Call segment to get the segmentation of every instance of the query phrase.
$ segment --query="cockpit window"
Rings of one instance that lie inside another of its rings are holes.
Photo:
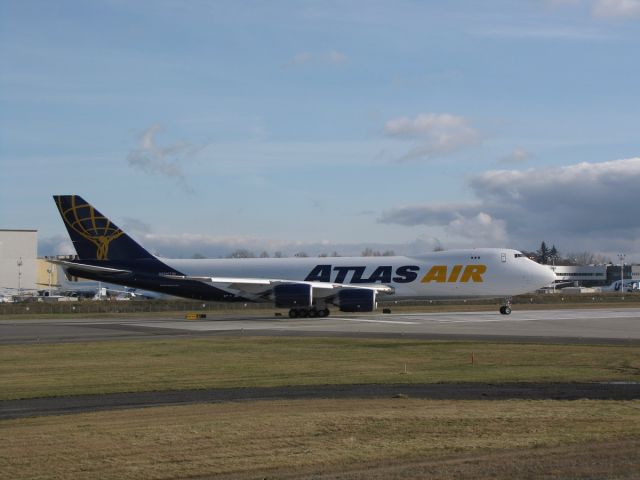
[[[524,257],[525,255],[522,253],[515,253],[514,256],[516,258]]]

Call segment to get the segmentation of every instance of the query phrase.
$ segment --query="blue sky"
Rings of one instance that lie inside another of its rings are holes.
[[[1,228],[38,228],[41,254],[62,253],[70,248],[50,195],[79,193],[151,249],[165,255],[220,255],[232,249],[357,253],[366,245],[414,254],[434,247],[503,246],[534,250],[543,239],[565,252],[592,251],[612,256],[621,251],[640,262],[640,144],[640,0],[350,2],[310,1],[6,1],[0,5],[0,222]]]

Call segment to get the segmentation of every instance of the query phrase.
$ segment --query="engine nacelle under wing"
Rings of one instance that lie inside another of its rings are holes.
[[[276,308],[293,308],[310,307],[312,304],[312,293],[313,289],[311,285],[305,284],[286,283],[284,284],[280,284],[273,287],[273,295]]]
[[[375,290],[365,289],[354,289],[342,289],[338,294],[337,301],[340,311],[347,312],[371,312],[377,308],[376,297],[377,292]]]

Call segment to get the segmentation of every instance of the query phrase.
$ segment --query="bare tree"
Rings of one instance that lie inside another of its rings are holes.
[[[608,264],[612,263],[610,258],[603,255],[597,254],[592,252],[584,251],[582,252],[573,252],[567,253],[566,258],[569,261],[577,265],[595,265]]]
[[[226,256],[226,258],[255,258],[255,254],[252,252],[246,249],[237,249]]]

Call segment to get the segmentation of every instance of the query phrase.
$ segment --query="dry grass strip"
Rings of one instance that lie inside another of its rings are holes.
[[[246,402],[155,408],[6,421],[0,422],[3,444],[0,454],[0,478],[153,479],[229,477],[246,478],[314,477],[321,475],[331,478],[429,478],[428,471],[442,476],[433,478],[452,478],[461,472],[473,473],[494,472],[491,478],[508,478],[507,474],[535,472],[550,466],[561,472],[580,460],[579,452],[598,445],[613,445],[628,453],[640,438],[640,401],[438,401],[407,399],[382,400],[337,400]],[[627,469],[640,464],[636,455],[623,466]],[[608,470],[605,452],[601,452],[605,458],[597,471]],[[515,469],[505,468],[509,458],[514,458]],[[558,453],[567,448],[573,453],[565,457]],[[546,456],[554,460],[547,465]]]

